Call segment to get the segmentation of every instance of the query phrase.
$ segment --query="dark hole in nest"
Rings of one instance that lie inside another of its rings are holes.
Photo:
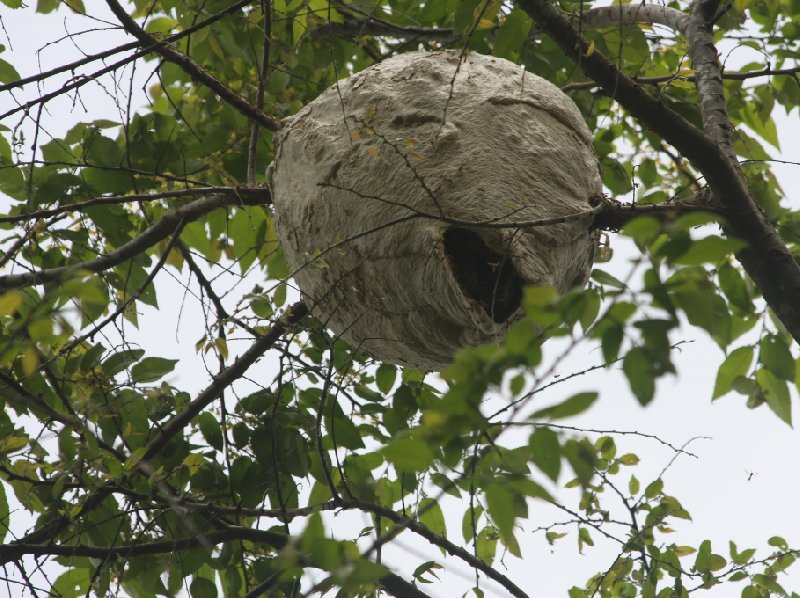
[[[465,294],[477,302],[496,323],[503,323],[520,307],[522,294],[522,281],[510,257],[497,253],[489,247],[477,233],[465,228],[451,227],[445,231],[443,237],[445,252],[449,260],[452,272]]]

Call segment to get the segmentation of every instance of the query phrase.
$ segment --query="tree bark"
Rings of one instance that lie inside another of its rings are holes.
[[[738,171],[737,167],[718,143],[673,111],[610,63],[601,53],[596,51],[588,55],[588,43],[580,37],[568,20],[547,0],[516,0],[517,4],[531,16],[536,22],[583,71],[645,126],[655,132],[672,145],[704,175],[713,193],[719,200],[727,221],[730,234],[749,244],[735,255],[761,292],[765,300],[795,340],[800,343],[800,267],[755,202]]]

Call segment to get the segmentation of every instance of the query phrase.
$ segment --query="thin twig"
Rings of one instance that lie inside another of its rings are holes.
[[[122,7],[117,0],[106,0],[109,7],[122,24],[124,29],[139,40],[142,45],[149,47],[168,61],[177,65],[194,80],[202,84],[215,93],[249,119],[272,131],[280,130],[280,122],[252,105],[243,97],[207,71],[192,59],[178,50],[171,44],[160,43],[157,39],[140,27],[136,22]]]
[[[261,0],[261,6],[263,13],[263,26],[264,30],[261,63],[261,67],[258,75],[259,79],[255,103],[256,108],[263,110],[265,90],[266,84],[269,78],[271,41],[272,29],[271,0]],[[251,123],[248,153],[247,180],[249,186],[254,186],[256,181],[256,175],[258,140],[261,126],[255,121]]]

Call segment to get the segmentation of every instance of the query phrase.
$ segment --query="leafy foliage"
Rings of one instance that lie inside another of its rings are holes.
[[[673,356],[686,323],[712,338],[721,351],[712,400],[736,392],[751,409],[765,406],[789,425],[799,372],[792,336],[761,298],[761,283],[744,273],[734,255],[752,245],[729,234],[725,211],[706,202],[705,210],[681,209],[682,201],[703,189],[702,171],[629,113],[580,71],[525,10],[526,2],[381,0],[371,3],[325,0],[203,1],[133,0],[124,7],[154,40],[166,40],[220,83],[225,93],[198,82],[197,71],[159,56],[143,41],[109,48],[63,70],[20,78],[33,67],[0,60],[0,91],[10,97],[0,132],[0,190],[7,206],[0,218],[0,403],[0,561],[18,563],[17,586],[36,594],[30,576],[45,557],[57,565],[50,589],[58,596],[291,596],[333,590],[342,596],[369,595],[380,587],[397,596],[420,595],[444,567],[434,560],[418,563],[410,581],[381,564],[380,549],[407,529],[520,597],[537,591],[505,577],[498,564],[506,553],[522,558],[522,527],[534,521],[550,545],[562,547],[568,535],[584,553],[601,537],[615,543],[616,558],[588,580],[573,580],[572,596],[688,596],[689,592],[734,582],[746,598],[788,594],[779,577],[797,558],[790,543],[776,535],[762,549],[678,544],[669,535],[676,520],[692,518],[661,476],[638,480],[639,455],[617,450],[623,437],[568,427],[569,418],[605,406],[600,392],[580,392],[541,407],[536,394],[563,381],[553,375],[560,358],[554,348],[596,347],[603,363],[573,376],[620,366],[638,402],[653,402],[660,379],[677,373]],[[501,344],[464,349],[440,376],[378,363],[328,333],[296,297],[277,238],[263,172],[271,159],[272,130],[257,128],[230,99],[236,93],[273,121],[294,113],[338,79],[398,52],[418,48],[460,48],[507,58],[563,87],[577,104],[594,134],[605,188],[616,197],[631,196],[644,213],[620,227],[639,251],[628,277],[621,279],[601,263],[612,258],[605,238],[590,282],[560,298],[549,288],[526,288],[524,314]],[[800,106],[798,6],[788,0],[736,1],[722,8],[714,24],[718,43],[754,48],[764,59],[725,76],[725,97],[746,186],[794,256],[798,256],[798,215],[786,206],[768,160],[778,141],[773,111]],[[603,54],[687,122],[703,126],[686,38],[645,24],[583,29],[588,55]],[[196,324],[196,361],[189,370],[158,347],[129,339],[147,324],[141,314],[194,296],[206,319]],[[104,85],[114,94],[121,118],[74,118],[63,132],[48,129],[48,106],[68,92],[81,99]],[[91,24],[81,1],[38,0],[32,22],[52,12]],[[127,97],[123,80],[131,63],[146,73],[146,95]],[[328,513],[365,512],[373,524],[357,531],[338,524]],[[569,519],[549,525],[536,520],[538,505],[551,506]],[[571,16],[591,9],[594,3],[563,0],[557,6]],[[16,0],[2,0],[5,12],[29,10]],[[170,276],[184,286],[182,300],[166,284]],[[447,509],[453,503],[462,524],[459,536]],[[612,516],[613,501],[627,519]]]

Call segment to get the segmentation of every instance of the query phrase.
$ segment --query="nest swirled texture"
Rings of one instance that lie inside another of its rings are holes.
[[[562,293],[585,282],[592,266],[595,241],[584,219],[542,227],[523,227],[526,222],[586,212],[590,197],[600,192],[601,184],[590,132],[573,102],[554,85],[506,60],[473,53],[446,51],[404,53],[338,82],[290,119],[276,139],[276,156],[269,173],[278,234],[296,282],[316,315],[335,333],[378,360],[434,371],[448,366],[459,347],[497,341],[522,314],[520,306],[523,284],[550,285]]]

